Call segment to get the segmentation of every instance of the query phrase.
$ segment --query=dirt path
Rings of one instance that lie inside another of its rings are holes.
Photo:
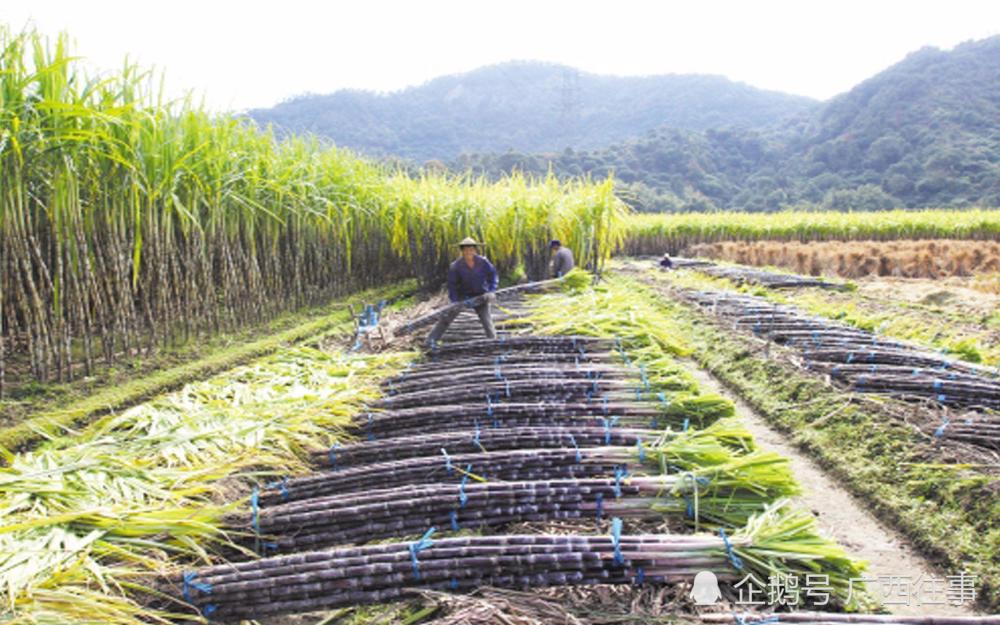
[[[713,376],[693,363],[689,363],[689,368],[702,388],[730,398],[734,401],[738,418],[743,420],[761,448],[774,451],[790,459],[793,472],[803,488],[803,494],[796,500],[816,515],[820,527],[827,535],[835,539],[854,556],[869,561],[868,576],[877,578],[895,576],[909,582],[934,577],[944,580],[948,573],[932,567],[903,536],[880,521],[865,508],[864,504],[842,487],[817,464],[797,448],[782,434],[770,427],[763,418]],[[933,613],[937,615],[976,615],[970,608],[945,605],[919,605],[914,599],[909,606],[901,600],[896,604],[887,603],[885,607],[893,614],[918,616]]]

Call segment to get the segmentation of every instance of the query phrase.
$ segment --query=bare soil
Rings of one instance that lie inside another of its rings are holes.
[[[859,293],[867,297],[891,301],[903,301],[908,303],[953,308],[976,315],[988,315],[1000,309],[1000,295],[981,291],[973,288],[975,280],[970,278],[952,277],[935,279],[877,277],[857,280]]]

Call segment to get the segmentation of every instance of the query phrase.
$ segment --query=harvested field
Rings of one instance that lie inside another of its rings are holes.
[[[922,241],[901,240],[897,241],[848,241],[792,242],[767,241],[710,243],[691,246],[686,252],[691,255],[757,266],[773,266],[812,276],[828,275],[851,279],[873,277],[937,278],[955,276],[989,275],[1000,272],[1000,243],[993,241],[940,240]]]

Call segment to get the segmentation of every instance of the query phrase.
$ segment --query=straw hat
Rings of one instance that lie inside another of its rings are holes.
[[[457,244],[460,248],[464,247],[469,246],[479,247],[481,245],[476,240],[470,237],[467,237]]]

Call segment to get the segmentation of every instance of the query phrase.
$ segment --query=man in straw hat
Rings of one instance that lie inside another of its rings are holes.
[[[496,299],[494,292],[498,285],[498,273],[493,264],[484,257],[478,254],[479,243],[472,238],[467,237],[458,244],[462,255],[450,265],[447,278],[449,296],[451,303],[470,302],[470,299],[485,294],[485,301],[474,308],[482,324],[487,338],[493,339],[496,335],[492,319],[491,305]],[[456,308],[440,318],[426,340],[432,345],[438,341],[461,310]]]

